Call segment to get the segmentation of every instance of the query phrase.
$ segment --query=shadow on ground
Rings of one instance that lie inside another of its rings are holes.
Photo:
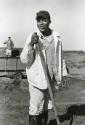
[[[59,116],[60,122],[62,123],[67,120],[69,120],[69,124],[67,125],[73,125],[76,120],[74,119],[77,119],[77,121],[81,119],[78,118],[81,118],[77,116],[82,116],[80,117],[85,116],[85,105],[81,105],[77,106],[78,105],[72,105],[74,106],[70,106],[65,114]],[[56,125],[56,119],[53,119],[49,121],[48,125]],[[85,124],[85,122],[82,124],[83,125]],[[83,119],[84,121],[85,119],[85,118]],[[74,124],[77,125],[77,123]],[[65,123],[65,125],[66,125],[66,124]]]

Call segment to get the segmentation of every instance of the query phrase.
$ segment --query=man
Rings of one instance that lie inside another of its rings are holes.
[[[9,36],[7,41],[3,43],[7,45],[6,50],[6,56],[8,56],[8,57],[12,56],[12,52],[14,45],[13,41],[12,41],[10,36]]]
[[[36,14],[36,18],[38,30],[30,35],[29,36],[24,47],[20,56],[22,63],[26,64],[26,72],[29,84],[30,101],[29,108],[29,125],[47,125],[47,117],[48,111],[48,107],[49,105],[51,109],[52,107],[52,106],[49,99],[47,92],[48,92],[48,88],[47,83],[43,69],[40,58],[39,51],[37,47],[37,43],[39,42],[40,44],[40,48],[43,54],[45,63],[46,63],[47,67],[47,72],[49,72],[49,76],[52,82],[53,81],[54,81],[54,78],[57,83],[60,83],[60,77],[62,77],[58,75],[58,68],[56,63],[57,63],[57,54],[56,48],[57,50],[57,45],[58,43],[61,48],[61,43],[59,34],[57,33],[49,27],[51,22],[50,15],[48,11],[42,11],[44,10],[40,11]],[[64,73],[67,73],[64,64]],[[52,83],[51,84],[54,86],[54,84]]]

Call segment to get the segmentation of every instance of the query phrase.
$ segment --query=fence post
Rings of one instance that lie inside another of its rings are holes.
[[[15,71],[17,71],[17,65],[18,57],[16,55],[16,62]]]
[[[5,75],[7,75],[7,64],[8,56],[6,56],[5,63]]]

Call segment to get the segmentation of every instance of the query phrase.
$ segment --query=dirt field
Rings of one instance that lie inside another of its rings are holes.
[[[26,80],[22,80],[20,84],[21,85],[14,85],[13,83],[13,79],[7,78],[0,78],[0,125],[28,125],[28,106],[29,102],[28,100],[29,96],[28,91],[28,85]],[[64,87],[62,87],[55,93],[56,97],[55,95],[56,104],[60,120],[62,124],[63,125],[85,125],[85,104],[84,106],[85,98],[85,81],[83,80],[78,80],[74,78],[68,78],[68,82],[66,86]],[[56,123],[54,113],[52,109],[50,112],[49,110],[49,124],[47,125],[56,125]],[[67,106],[66,104],[67,102]],[[74,121],[73,119],[74,117]]]

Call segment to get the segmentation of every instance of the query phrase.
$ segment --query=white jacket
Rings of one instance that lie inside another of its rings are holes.
[[[36,49],[35,45],[33,49],[29,44],[31,41],[31,39],[32,33],[28,38],[24,47],[22,51],[20,56],[22,63],[26,64],[26,72],[29,83],[36,87],[40,89],[47,89],[47,84],[43,69],[40,58],[39,54]],[[54,41],[54,47],[55,45],[54,49],[55,63],[56,66],[53,67],[53,74],[55,77],[56,81],[59,80],[61,80],[61,77],[67,75],[66,64],[65,65],[65,60],[63,60],[63,67],[61,63],[61,62],[58,61],[58,65],[56,65],[57,61],[58,59],[59,61],[59,57],[61,53],[60,54],[56,51],[59,51],[59,46],[62,50],[62,43],[58,34],[56,31],[52,31],[52,35],[54,40],[53,43]],[[45,39],[41,38],[43,36],[38,30],[37,33],[39,37],[39,39],[42,43],[43,45],[44,40]],[[46,61],[46,55],[44,49],[43,50],[43,54],[45,58]],[[59,54],[56,54],[57,53]]]

